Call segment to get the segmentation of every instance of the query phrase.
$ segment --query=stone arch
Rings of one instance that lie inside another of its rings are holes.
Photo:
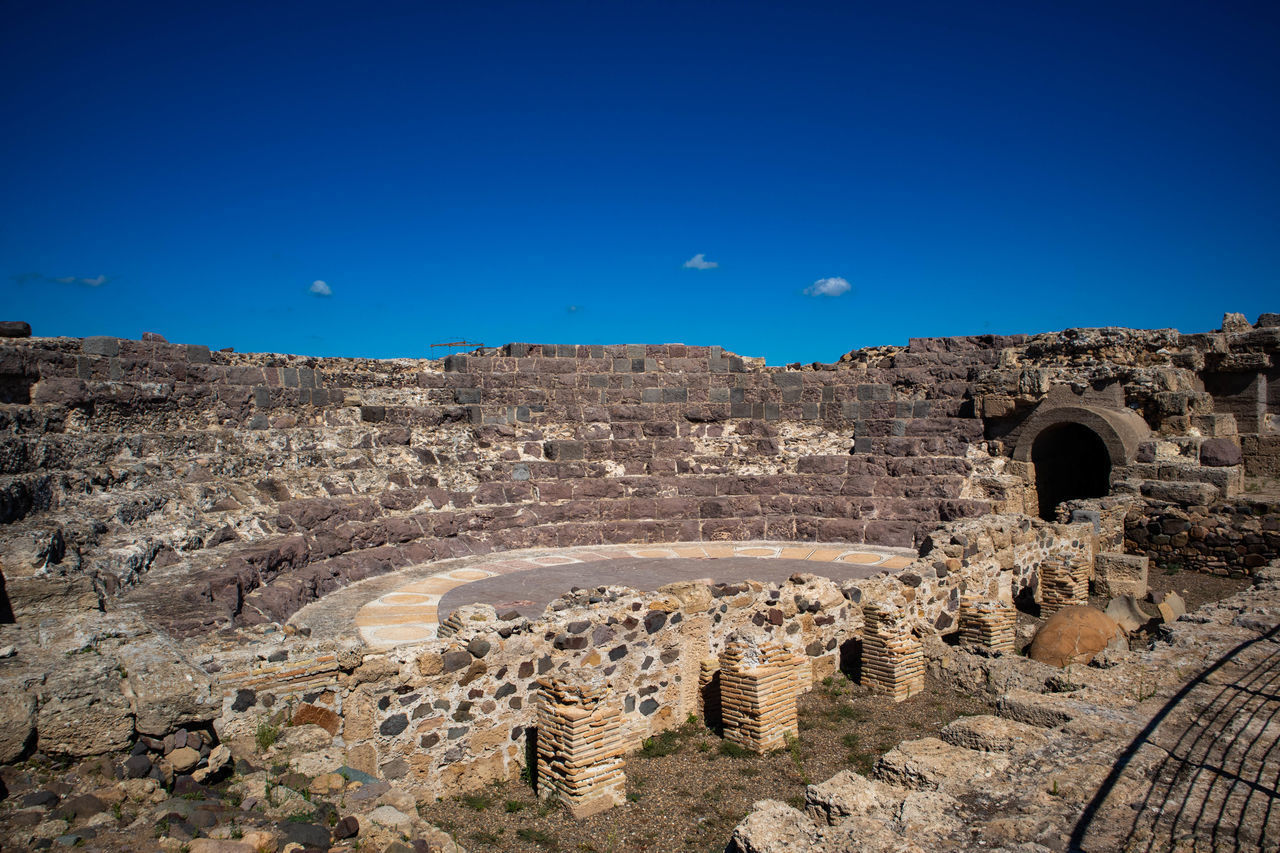
[[[1105,444],[1097,433],[1088,427],[1073,421],[1068,421],[1047,427],[1039,432],[1032,445],[1032,459],[1035,469],[1039,516],[1047,520],[1056,520],[1056,507],[1064,501],[1105,496],[1110,490],[1111,460]]]
[[[1139,445],[1150,437],[1149,429],[1141,417],[1132,411],[1088,405],[1057,405],[1046,407],[1042,404],[1027,420],[1019,431],[1013,454],[1016,460],[1033,463],[1036,468],[1036,484],[1041,517],[1052,520],[1054,507],[1063,500],[1086,497],[1100,497],[1109,493],[1111,470],[1133,463]]]

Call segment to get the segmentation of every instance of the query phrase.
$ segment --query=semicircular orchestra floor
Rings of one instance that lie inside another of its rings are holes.
[[[374,648],[387,648],[435,639],[439,622],[458,607],[478,602],[492,604],[500,610],[516,609],[526,616],[540,616],[547,604],[571,588],[620,585],[648,591],[679,580],[726,582],[746,580],[781,581],[798,571],[808,571],[838,580],[871,577],[880,572],[901,570],[911,563],[915,554],[907,550],[836,544],[765,543],[681,543],[669,545],[632,545],[523,550],[432,563],[365,581],[334,593],[300,611],[290,622],[317,630],[345,632],[354,627],[363,643]]]

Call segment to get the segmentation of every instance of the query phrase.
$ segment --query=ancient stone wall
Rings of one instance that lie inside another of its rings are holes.
[[[515,775],[526,761],[527,729],[535,724],[539,678],[592,671],[613,684],[622,713],[622,738],[627,749],[701,711],[698,690],[705,660],[720,655],[738,632],[771,639],[799,658],[802,690],[842,666],[856,668],[856,640],[863,638],[863,604],[880,603],[905,616],[908,627],[920,633],[954,629],[962,596],[973,594],[1009,604],[1017,590],[1036,595],[1039,565],[1047,558],[1091,556],[1091,524],[1057,525],[1030,518],[991,516],[951,523],[930,538],[927,554],[897,575],[837,583],[811,575],[796,575],[783,584],[745,583],[722,585],[682,582],[650,594],[615,586],[564,595],[541,619],[500,620],[491,608],[470,607],[458,633],[438,641],[366,655],[358,668],[344,672],[337,653],[315,654],[316,640],[272,635],[266,648],[224,646],[201,654],[223,662],[218,676],[224,701],[218,732],[224,739],[245,738],[282,706],[320,701],[340,715],[341,759],[358,770],[397,779],[425,796],[438,796]],[[271,695],[273,704],[235,702],[251,686],[256,696]]]
[[[1242,497],[1234,501],[1203,506],[1181,506],[1174,504],[1150,502],[1132,505],[1125,523],[1125,550],[1130,553],[1148,555],[1154,569],[1201,571],[1218,575],[1246,576],[1280,556],[1280,499],[1250,499]]]
[[[831,365],[769,367],[711,346],[510,344],[438,361],[348,359],[214,352],[203,346],[106,338],[6,339],[0,346],[0,464],[0,561],[18,593],[14,610],[54,612],[93,596],[131,607],[177,636],[286,618],[299,607],[357,579],[436,559],[519,547],[758,538],[910,545],[940,523],[991,511],[1033,511],[1026,491],[1035,471],[1011,457],[1027,418],[1051,405],[1094,412],[1119,424],[1140,415],[1153,436],[1111,472],[1113,492],[1192,505],[1237,492],[1244,467],[1266,468],[1276,432],[1274,361],[1280,329],[1234,320],[1213,334],[1097,329],[1028,336],[913,339],[908,346],[857,350]],[[40,594],[20,582],[39,575]]]
[[[71,572],[92,578],[100,598],[119,598],[176,634],[197,634],[222,625],[284,620],[301,605],[363,577],[430,560],[518,547],[764,538],[910,545],[918,533],[946,520],[986,513],[1002,478],[972,489],[970,451],[983,426],[963,411],[965,367],[923,357],[909,370],[828,365],[821,369],[771,369],[712,347],[560,346],[517,345],[437,362],[323,359],[210,352],[204,347],[92,338],[6,342],[0,371],[29,386],[31,405],[8,412],[3,469],[15,494],[13,519],[56,508]],[[5,575],[19,578],[40,568],[36,556],[9,549]],[[121,534],[99,528],[103,517],[118,520]]]
[[[765,627],[820,667],[832,667],[842,644],[861,631],[859,604],[874,601],[903,610],[916,633],[953,630],[962,593],[1001,601],[1040,596],[1038,566],[1048,556],[1090,559],[1097,543],[1090,524],[1063,526],[989,512],[1037,512],[1034,465],[1014,456],[1020,434],[1040,408],[1078,408],[1133,427],[1111,452],[1109,492],[1132,498],[1144,520],[1125,526],[1129,550],[1208,547],[1205,559],[1183,564],[1215,570],[1275,552],[1269,513],[1235,512],[1245,471],[1270,471],[1276,444],[1278,327],[1235,320],[1206,335],[1101,328],[1028,336],[913,339],[908,346],[856,350],[832,365],[772,367],[710,347],[513,345],[437,361],[338,359],[209,351],[208,347],[102,338],[6,339],[0,343],[0,617],[19,652],[0,663],[0,692],[20,705],[15,732],[28,723],[59,752],[94,747],[64,732],[92,706],[94,725],[118,740],[180,721],[211,721],[218,703],[229,732],[269,712],[264,696],[307,705],[342,733],[351,761],[447,787],[454,757],[509,772],[539,664],[581,666],[594,654],[635,681],[625,719],[632,741],[696,708],[698,672],[731,626]],[[525,547],[760,538],[920,546],[921,560],[896,575],[841,588],[837,599],[801,609],[793,589],[750,588],[679,606],[653,634],[644,623],[657,598],[625,598],[639,612],[597,607],[569,622],[480,628],[404,658],[310,640],[280,629],[298,608],[362,579],[439,559]],[[425,720],[437,721],[438,742],[423,746]],[[79,679],[94,686],[78,693],[49,687]]]

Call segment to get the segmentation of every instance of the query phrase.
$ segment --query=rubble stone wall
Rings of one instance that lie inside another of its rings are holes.
[[[441,796],[517,775],[527,760],[529,727],[536,725],[538,679],[588,671],[608,681],[623,707],[622,738],[628,749],[700,712],[698,685],[703,660],[720,655],[733,636],[744,632],[774,641],[802,660],[800,679],[805,688],[838,669],[857,666],[856,641],[862,639],[864,602],[898,613],[919,633],[955,630],[961,596],[972,594],[1009,603],[1018,591],[1037,594],[1039,564],[1048,558],[1092,559],[1092,524],[1059,525],[1021,516],[990,516],[950,523],[929,538],[926,555],[898,574],[839,583],[812,575],[796,575],[783,584],[745,583],[713,586],[685,581],[648,594],[618,586],[567,594],[542,619],[502,621],[481,606],[468,611],[461,630],[450,638],[364,657],[359,667],[345,674],[334,663],[336,656],[309,654],[310,640],[279,638],[273,655],[289,659],[257,666],[256,693],[272,695],[273,704],[235,707],[236,689],[247,688],[252,664],[234,662],[235,650],[225,649],[212,656],[224,662],[219,733],[222,738],[251,737],[256,726],[284,705],[299,705],[318,695],[340,716],[345,762],[362,771],[395,778],[424,796]]]
[[[1249,576],[1280,556],[1280,502],[1275,499],[1242,499],[1205,506],[1183,506],[1150,502],[1131,505],[1125,524],[1125,549],[1128,553],[1148,555],[1154,567],[1169,570],[1192,570],[1222,575]]]
[[[16,650],[0,662],[0,696],[14,708],[11,744],[20,752],[30,731],[55,754],[92,754],[138,733],[218,719],[232,728],[266,714],[269,693],[335,714],[353,761],[407,775],[411,736],[427,781],[463,738],[466,756],[507,767],[514,728],[528,725],[528,689],[539,662],[580,667],[596,653],[636,682],[630,737],[653,731],[661,708],[694,709],[699,662],[720,649],[722,624],[769,629],[823,667],[858,630],[863,599],[903,609],[917,632],[952,631],[962,592],[999,600],[1039,595],[1037,566],[1049,555],[1093,553],[1092,527],[1055,525],[1003,513],[1037,512],[1034,466],[1013,457],[1021,431],[1040,407],[1077,407],[1139,414],[1150,436],[1111,467],[1110,491],[1151,514],[1129,548],[1187,548],[1163,527],[1180,512],[1204,517],[1205,541],[1220,534],[1247,563],[1259,541],[1274,549],[1269,515],[1217,510],[1238,506],[1245,472],[1270,471],[1276,457],[1279,325],[1268,315],[1256,328],[1236,317],[1222,331],[1185,335],[1174,330],[1082,329],[1039,335],[925,339],[853,351],[834,364],[769,367],[714,347],[510,345],[436,361],[346,359],[210,351],[209,347],[111,338],[7,338],[0,341],[0,641]],[[656,608],[642,595],[639,611],[592,610],[584,634],[561,624],[448,642],[408,660],[291,635],[281,628],[299,607],[364,578],[439,559],[524,547],[759,538],[920,546],[921,560],[893,577],[860,582],[817,610],[803,610],[779,588],[734,592],[727,611],[693,610],[653,632],[625,623]],[[439,716],[440,743],[424,748],[418,727]],[[636,638],[592,640],[600,628]]]
[[[1214,334],[1093,328],[1041,335],[914,339],[906,346],[852,351],[835,364],[775,367],[705,346],[514,344],[434,361],[349,359],[217,352],[203,346],[105,338],[4,339],[0,348],[0,494],[0,557],[17,611],[52,613],[83,600],[87,585],[100,602],[131,606],[175,636],[285,619],[300,606],[361,578],[436,559],[524,547],[759,538],[910,546],[941,523],[995,511],[1027,511],[1031,465],[1012,458],[1020,433],[1045,406],[1101,412],[1117,422],[1140,417],[1153,436],[1112,472],[1113,491],[1187,504],[1239,491],[1242,466],[1264,466],[1276,432],[1274,362],[1280,328],[1233,321]],[[36,576],[40,593],[21,582]]]

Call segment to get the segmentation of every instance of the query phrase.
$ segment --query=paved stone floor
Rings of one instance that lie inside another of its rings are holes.
[[[836,579],[870,577],[882,571],[897,571],[912,563],[914,551],[833,544],[753,543],[684,543],[661,546],[637,545],[525,550],[442,561],[367,580],[331,594],[298,612],[290,622],[332,634],[349,632],[353,627],[367,646],[385,648],[436,638],[439,621],[459,606],[482,601],[531,616],[540,615],[549,602],[571,588],[617,584],[649,591],[678,580],[705,579],[716,581],[781,580],[798,571],[808,571]]]

